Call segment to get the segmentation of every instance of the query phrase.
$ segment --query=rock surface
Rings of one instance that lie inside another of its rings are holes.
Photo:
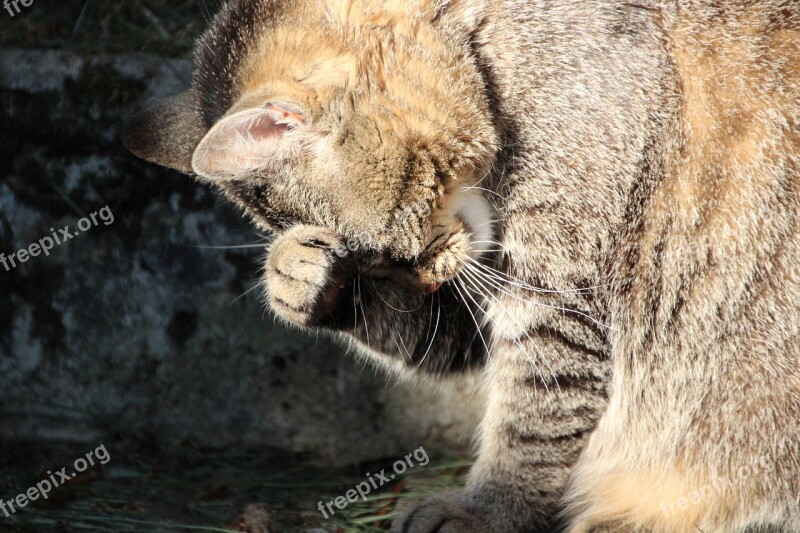
[[[137,55],[81,57],[57,51],[0,50],[0,251],[7,257],[67,226],[78,235],[48,252],[7,269],[0,263],[0,438],[85,440],[96,443],[115,435],[135,435],[164,442],[189,442],[204,446],[262,445],[310,453],[324,463],[351,463],[407,453],[420,446],[461,452],[469,446],[478,418],[478,397],[472,377],[439,384],[399,382],[353,360],[325,338],[311,339],[277,326],[263,308],[257,283],[262,261],[264,237],[254,234],[235,209],[188,177],[138,161],[126,152],[118,140],[119,129],[131,112],[150,99],[175,93],[189,83],[190,62]],[[97,223],[78,233],[78,222],[94,213]],[[114,216],[101,219],[105,205]]]

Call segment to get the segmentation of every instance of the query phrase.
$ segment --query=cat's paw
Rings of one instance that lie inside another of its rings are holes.
[[[303,327],[324,327],[337,328],[340,322],[351,319],[340,315],[353,308],[352,299],[347,296],[352,294],[352,281],[355,275],[355,265],[351,255],[346,253],[339,236],[326,229],[308,226],[297,226],[279,237],[269,249],[265,278],[267,298],[272,309],[281,318],[293,324]]]
[[[489,524],[470,512],[459,502],[457,497],[440,497],[429,498],[405,511],[393,524],[393,530],[398,533],[488,533],[493,531]]]

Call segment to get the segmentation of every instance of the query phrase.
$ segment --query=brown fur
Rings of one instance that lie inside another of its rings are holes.
[[[800,4],[789,0],[594,2],[555,1],[233,0],[197,46],[197,72],[191,92],[167,106],[176,111],[165,124],[153,110],[137,120],[127,144],[143,157],[180,168],[193,151],[192,169],[242,206],[258,224],[275,230],[265,281],[272,308],[288,323],[336,331],[368,358],[396,370],[399,363],[434,374],[486,363],[488,402],[477,463],[462,494],[432,499],[410,510],[397,522],[400,531],[574,531],[732,532],[800,530],[800,59]],[[208,132],[203,139],[175,132]],[[736,480],[718,491],[719,480]]]

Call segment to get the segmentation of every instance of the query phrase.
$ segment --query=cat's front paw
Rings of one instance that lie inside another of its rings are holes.
[[[489,524],[467,510],[459,501],[458,497],[440,497],[427,499],[403,513],[394,523],[393,528],[397,533],[488,533],[493,531]]]
[[[323,228],[307,226],[297,226],[279,237],[269,249],[265,279],[266,291],[270,306],[279,317],[293,324],[303,327],[322,327],[339,328],[341,324],[349,321],[352,325],[352,282],[356,270],[354,260],[342,245],[341,238],[334,233]]]

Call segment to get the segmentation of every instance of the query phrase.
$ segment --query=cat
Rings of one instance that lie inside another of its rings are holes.
[[[385,368],[434,376],[476,368],[485,373],[489,397],[476,461],[463,492],[433,497],[408,509],[395,525],[402,532],[631,531],[676,532],[800,531],[800,27],[800,4],[791,0],[642,0],[638,2],[554,0],[231,0],[196,44],[196,70],[190,90],[138,113],[129,125],[123,141],[139,157],[189,173],[218,188],[275,238],[268,251],[264,284],[269,305],[287,324],[330,331]]]

